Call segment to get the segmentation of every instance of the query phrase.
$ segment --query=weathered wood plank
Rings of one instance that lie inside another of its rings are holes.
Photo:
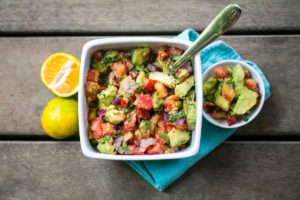
[[[300,143],[241,143],[233,142],[224,144],[197,164],[163,193],[157,191],[132,170],[123,162],[106,161],[85,158],[82,154],[78,142],[0,142],[0,162],[0,199],[122,199],[249,199],[297,199],[300,195],[300,158],[298,154],[300,150]]]
[[[53,95],[44,87],[39,78],[39,73],[40,67],[43,61],[49,54],[59,51],[67,51],[79,57],[82,45],[93,37],[56,37],[54,38],[42,37],[36,38],[0,38],[0,92],[1,96],[0,119],[0,135],[38,135],[43,134],[40,122],[40,116],[43,108],[46,103]],[[297,93],[299,92],[300,84],[299,80],[300,72],[299,66],[300,60],[300,36],[263,36],[257,37],[253,36],[228,36],[222,38],[227,42],[233,46],[246,59],[254,60],[266,74],[272,85],[272,96],[266,103],[262,112],[251,124],[238,130],[238,135],[300,135],[300,125],[298,122],[300,118],[300,107]]]
[[[100,0],[90,0],[86,1],[76,0],[71,1],[65,0],[55,1],[39,0],[41,1],[29,0],[22,0],[16,1],[2,0],[0,3],[0,32],[16,32],[20,33],[27,32],[47,32],[72,33],[76,32],[81,33],[96,32],[100,33],[117,32],[143,32],[180,31],[186,28],[192,27],[198,30],[202,30],[217,13],[228,4],[233,3],[238,3],[243,9],[243,14],[239,22],[231,30],[240,31],[300,30],[300,14],[299,9],[300,5],[300,1],[296,0],[280,1],[282,0],[267,0],[263,1],[257,0],[230,0],[224,1],[220,0],[214,1],[205,0],[201,1],[195,0],[182,1],[178,0],[161,1],[149,0],[145,1],[133,0],[114,0],[110,1]]]

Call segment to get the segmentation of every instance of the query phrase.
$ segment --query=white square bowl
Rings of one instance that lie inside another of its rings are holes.
[[[91,58],[94,52],[101,50],[117,49],[119,50],[145,46],[150,47],[153,51],[157,51],[158,47],[164,45],[179,47],[183,49],[186,49],[192,45],[192,42],[171,38],[149,37],[116,37],[112,38],[98,39],[87,42],[83,48],[81,58],[81,63],[79,87],[78,99],[79,125],[80,143],[83,154],[88,157],[101,159],[116,160],[160,160],[184,158],[193,156],[199,151],[201,134],[202,118],[202,80],[200,54],[197,54],[192,60],[192,64],[194,69],[195,81],[196,104],[197,112],[196,127],[192,132],[190,144],[188,147],[178,152],[168,154],[146,155],[117,155],[103,154],[97,151],[90,143],[88,136],[88,122],[87,118],[88,110],[88,106],[86,102],[85,91],[85,84],[87,71],[90,67]]]

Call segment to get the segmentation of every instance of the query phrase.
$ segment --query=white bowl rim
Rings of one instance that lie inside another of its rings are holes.
[[[117,155],[103,154],[99,152],[95,152],[90,150],[87,145],[88,140],[87,135],[84,124],[85,117],[84,112],[84,97],[85,99],[84,90],[85,77],[84,70],[85,70],[88,51],[92,48],[98,46],[116,44],[121,44],[128,43],[128,48],[130,48],[130,43],[159,43],[171,45],[181,45],[187,48],[193,44],[192,42],[178,39],[174,38],[170,38],[143,36],[130,36],[126,37],[112,37],[101,39],[95,39],[87,42],[83,47],[81,57],[81,66],[80,73],[79,90],[78,97],[79,127],[80,143],[83,154],[88,157],[101,159],[116,160],[159,160],[174,159],[190,157],[198,153],[200,146],[201,135],[202,119],[202,103],[203,105],[201,66],[200,54],[195,55],[193,59],[193,66],[197,66],[198,68],[194,70],[194,74],[200,76],[195,79],[196,84],[197,114],[196,128],[193,131],[194,136],[193,141],[194,139],[193,145],[189,146],[189,150],[168,154],[146,155]]]
[[[244,68],[246,68],[250,70],[251,75],[255,74],[256,75],[258,84],[261,95],[260,103],[259,104],[255,110],[251,115],[247,121],[243,121],[243,120],[237,123],[230,126],[226,123],[221,123],[217,120],[213,118],[204,110],[203,111],[203,115],[205,119],[216,126],[223,128],[229,129],[241,127],[251,122],[260,112],[263,106],[265,98],[265,88],[264,83],[261,77],[257,71],[250,65],[244,61],[236,60],[224,60],[219,62],[218,62],[208,67],[203,74],[203,83],[207,78],[206,76],[210,73],[213,68],[219,65],[231,63],[240,64]],[[204,103],[204,99],[203,97],[203,101]]]

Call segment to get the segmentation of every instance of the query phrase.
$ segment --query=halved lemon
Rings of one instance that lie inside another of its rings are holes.
[[[62,52],[58,52],[51,55],[45,60],[41,68],[40,76],[42,81],[48,89],[49,89],[56,95],[60,97],[68,97],[73,95],[77,93],[79,80],[80,63],[79,59],[72,55],[67,53]]]

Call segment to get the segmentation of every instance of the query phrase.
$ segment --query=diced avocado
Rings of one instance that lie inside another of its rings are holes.
[[[234,105],[232,113],[234,115],[242,115],[246,113],[248,111],[255,105],[256,105],[257,101],[258,95],[256,92],[246,89],[244,89],[240,95],[237,100],[237,103]]]
[[[191,76],[179,84],[177,86],[176,84],[175,90],[175,94],[180,98],[184,98],[182,97],[186,96],[190,89],[194,86],[195,80],[194,81],[194,76]]]
[[[183,144],[186,144],[190,139],[190,135],[188,131],[184,131],[179,129],[173,128],[172,130],[168,132],[169,142],[170,140],[170,146],[174,148],[174,147],[178,147]]]
[[[114,86],[112,85],[108,85],[108,87],[104,90],[100,91],[102,92],[97,95],[97,96],[99,100],[99,109],[105,109],[107,106],[111,105],[111,104],[113,100],[117,94],[118,89]]]
[[[164,73],[168,73],[168,66],[170,65],[171,61],[171,60],[172,59],[168,58],[164,60],[158,60],[158,64],[159,62],[158,67],[159,65],[162,69]]]
[[[149,75],[149,79],[155,80],[160,82],[164,84],[166,86],[172,89],[174,89],[176,84],[177,84],[177,80],[174,77],[174,76],[166,74],[167,73],[161,72],[150,72]]]
[[[149,130],[151,134],[152,133],[153,133],[156,127],[156,125],[147,120],[142,120],[139,126],[139,127],[141,130],[142,135],[143,135],[147,134],[147,130]]]
[[[132,55],[132,59],[131,60],[134,65],[138,65],[143,64],[147,62],[150,56],[151,51],[150,48],[146,47],[144,48],[136,48],[133,53]]]
[[[183,101],[183,109],[186,115],[187,115],[186,118],[187,123],[189,130],[193,130],[195,128],[196,120],[196,104],[194,100],[191,100],[187,98],[186,97]]]
[[[105,115],[105,119],[112,124],[118,124],[124,121],[125,121],[126,117],[126,115],[123,110],[118,110],[114,108],[116,107],[112,105],[108,107],[107,108]]]
[[[195,90],[194,89],[192,90],[188,93],[187,98],[190,100],[195,100]]]
[[[146,78],[146,73],[142,70],[140,71],[139,72],[139,73],[136,79],[136,83],[137,83],[141,86],[143,86],[145,81],[147,77]]]
[[[105,137],[100,139],[99,141],[98,139],[98,143],[97,148],[99,152],[106,154],[116,154],[115,149],[112,143],[112,140],[110,136],[105,136]]]
[[[203,91],[204,95],[212,94],[214,91],[216,87],[218,82],[217,78],[213,77],[208,78],[204,83],[203,86]]]
[[[174,106],[173,110],[168,113],[170,114],[174,114],[179,111],[182,107],[182,101],[178,100],[174,102]]]
[[[217,106],[221,109],[225,111],[229,111],[230,106],[230,102],[223,96],[219,95],[217,95],[215,99],[215,105]]]
[[[178,80],[183,80],[187,77],[188,77],[190,73],[189,72],[187,69],[180,69],[182,70],[178,70],[175,74],[176,78],[180,79]]]
[[[244,88],[244,84],[245,72],[240,64],[238,64],[233,68],[232,73],[232,79],[234,83],[234,89],[237,96],[241,94],[241,93]]]
[[[160,99],[157,93],[158,92],[154,92],[153,97],[153,108],[156,112],[157,111],[162,109],[163,102],[163,99]]]

